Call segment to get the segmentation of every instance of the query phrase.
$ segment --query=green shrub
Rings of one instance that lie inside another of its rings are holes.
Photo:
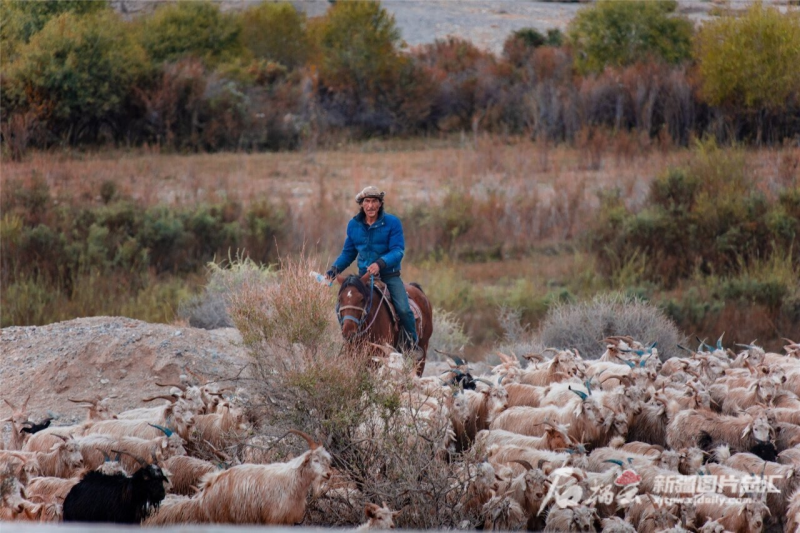
[[[17,47],[22,44],[29,42],[31,38],[45,26],[48,21],[66,12],[82,15],[105,10],[109,4],[104,0],[75,0],[39,1],[1,0],[0,5],[0,18],[3,22],[0,26],[0,44],[3,48],[4,62],[7,63],[15,58]]]
[[[20,47],[18,59],[9,67],[9,83],[18,91],[26,95],[25,105],[40,112],[49,122],[51,129],[69,132],[72,140],[96,131],[103,124],[113,124],[119,120],[131,96],[134,85],[147,73],[149,66],[146,54],[133,38],[126,23],[113,11],[108,10],[93,14],[81,16],[68,12],[50,20],[27,44]]]
[[[563,44],[563,34],[559,29],[555,28],[548,29],[545,36],[534,28],[523,28],[512,33],[506,40],[504,44],[503,53],[505,57],[515,63],[521,61],[522,57],[528,55],[534,49],[541,46],[549,46],[558,47]]]
[[[665,1],[653,2],[641,0],[622,1],[600,0],[594,5],[580,10],[568,27],[568,40],[573,47],[576,67],[582,72],[600,72],[607,66],[621,67],[651,58],[669,63],[678,63],[690,57],[691,51],[692,23],[687,19],[673,14],[677,7],[677,1]]]
[[[305,27],[305,14],[295,9],[289,2],[269,2],[265,1],[241,13],[242,36],[244,44],[252,53],[254,57],[276,62],[290,69],[300,66],[306,61],[309,50],[309,45]]]
[[[537,30],[533,28],[524,28],[514,32],[512,37],[522,42],[526,47],[533,48],[544,45],[546,42],[546,38]]]
[[[163,4],[151,15],[142,19],[138,34],[141,44],[155,62],[175,61],[190,56],[200,58],[210,65],[214,65],[223,60],[240,56],[245,52],[240,38],[242,30],[239,19],[235,15],[222,13],[217,5],[209,1],[192,1]]]
[[[318,65],[321,83],[332,90],[351,92],[360,97],[376,97],[380,91],[389,87],[404,60],[398,53],[397,49],[400,43],[400,33],[395,24],[394,18],[375,1],[357,2],[336,2],[328,11],[326,15],[312,26],[311,34],[315,49],[312,64]]]
[[[792,10],[783,13],[777,9],[757,2],[750,6],[742,16],[724,16],[705,23],[696,36],[695,51],[702,80],[703,93],[707,101],[713,105],[720,105],[753,110],[757,109],[778,110],[785,108],[788,102],[796,100],[800,86],[800,24],[800,15]]]
[[[636,212],[626,209],[619,196],[604,195],[597,223],[589,239],[604,271],[611,276],[634,258],[643,263],[643,279],[671,288],[678,280],[697,274],[733,275],[739,272],[742,264],[749,264],[753,259],[769,259],[776,250],[788,250],[797,257],[797,247],[792,245],[800,227],[800,215],[795,207],[796,193],[791,189],[781,191],[777,199],[766,195],[753,186],[753,180],[740,150],[722,150],[707,143],[698,145],[695,155],[686,167],[669,170],[652,182],[646,203]]]

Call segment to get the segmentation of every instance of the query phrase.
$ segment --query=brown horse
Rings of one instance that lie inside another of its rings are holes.
[[[387,301],[388,295],[384,296],[374,285],[374,280],[367,273],[362,279],[355,275],[347,276],[337,276],[337,280],[341,285],[338,296],[337,310],[338,318],[342,328],[342,335],[348,343],[369,342],[380,345],[387,343],[399,349],[402,327],[393,320]],[[422,316],[417,322],[418,345],[422,352],[421,357],[415,363],[417,376],[421,376],[425,366],[428,344],[433,331],[433,312],[430,302],[420,286],[414,283],[405,285],[409,298],[418,305]]]

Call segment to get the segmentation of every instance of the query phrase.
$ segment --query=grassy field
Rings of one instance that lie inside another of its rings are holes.
[[[739,340],[797,334],[797,323],[771,312],[761,319],[758,305],[743,313],[740,299],[715,302],[723,277],[701,273],[668,285],[644,276],[641,259],[631,258],[611,272],[603,271],[586,244],[605,208],[600,199],[613,191],[627,208],[635,212],[648,200],[651,183],[668,169],[687,165],[696,158],[697,149],[653,145],[622,134],[598,137],[573,147],[491,136],[401,140],[345,145],[331,151],[267,153],[167,154],[139,150],[86,153],[33,153],[22,162],[4,162],[1,185],[4,192],[3,244],[7,252],[14,250],[10,237],[15,215],[23,227],[53,223],[65,209],[101,210],[125,200],[143,209],[191,210],[210,205],[235,205],[242,213],[264,201],[280,208],[281,230],[257,243],[269,261],[306,249],[324,269],[337,254],[343,240],[346,220],[357,211],[352,196],[365,185],[375,184],[387,191],[387,210],[403,215],[407,240],[404,278],[421,282],[438,307],[456,312],[476,346],[496,342],[504,330],[497,311],[503,306],[519,309],[524,324],[535,326],[554,303],[582,300],[599,292],[620,291],[647,298],[664,307],[688,333],[716,334],[738,324]],[[50,322],[83,315],[122,314],[154,321],[172,321],[181,302],[204,285],[203,267],[181,268],[180,258],[168,268],[141,267],[133,283],[111,251],[104,270],[86,268],[68,283],[44,284],[40,275],[24,265],[4,265],[3,325]],[[717,162],[732,158],[747,167],[748,186],[769,198],[797,185],[800,149],[717,149]],[[794,291],[797,268],[790,251],[783,265],[765,261],[740,266],[755,279],[779,275]],[[25,191],[37,187],[48,192],[46,206],[35,216]],[[222,243],[206,259],[226,257]],[[203,255],[198,252],[192,264],[202,265]]]

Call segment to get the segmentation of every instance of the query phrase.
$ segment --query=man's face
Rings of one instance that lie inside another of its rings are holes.
[[[376,217],[381,205],[381,201],[376,198],[365,198],[362,202],[362,207],[364,211],[368,218],[372,218]]]

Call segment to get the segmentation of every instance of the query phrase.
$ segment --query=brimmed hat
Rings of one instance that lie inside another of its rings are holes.
[[[374,186],[367,186],[360,192],[356,195],[355,200],[360,205],[365,198],[376,198],[383,201],[385,193]]]

